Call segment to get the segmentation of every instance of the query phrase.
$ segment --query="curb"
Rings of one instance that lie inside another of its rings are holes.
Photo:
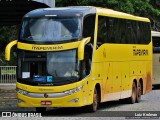
[[[16,91],[16,84],[0,84],[0,92],[11,92]]]
[[[13,93],[17,91],[14,89],[10,89],[4,90],[6,89],[0,89],[0,93]]]

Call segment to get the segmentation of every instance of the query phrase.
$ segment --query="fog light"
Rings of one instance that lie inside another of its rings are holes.
[[[79,86],[79,87],[69,90],[68,90],[63,93],[70,95],[75,93],[79,91],[83,88],[83,86]]]
[[[69,100],[69,102],[75,102],[75,103],[79,102],[79,98],[74,98],[76,99]]]

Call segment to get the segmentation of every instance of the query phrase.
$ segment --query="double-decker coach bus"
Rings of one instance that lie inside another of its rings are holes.
[[[160,85],[160,71],[159,73],[160,69],[160,32],[156,31],[151,31],[152,35],[153,49],[153,80],[152,85],[155,87],[159,87]]]
[[[17,46],[18,61],[17,74],[17,87],[18,107],[35,107],[38,112],[43,112],[49,107],[77,107],[86,106],[89,111],[96,111],[99,103],[114,100],[125,99],[131,103],[139,102],[141,98],[141,95],[151,91],[152,87],[152,47],[150,23],[149,19],[128,14],[108,9],[95,7],[81,6],[74,7],[51,8],[43,9],[37,9],[26,14],[23,18],[20,34],[18,39],[8,44],[6,48],[6,59],[10,61],[10,51],[13,45]]]

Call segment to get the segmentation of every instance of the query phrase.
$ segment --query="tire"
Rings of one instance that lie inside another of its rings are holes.
[[[132,93],[131,97],[128,98],[127,101],[129,104],[134,104],[136,102],[137,94],[137,90],[135,82],[133,82],[132,87]]]
[[[99,102],[99,97],[96,87],[94,90],[93,99],[93,103],[90,105],[86,107],[88,107],[88,111],[91,112],[96,112],[98,108]]]
[[[46,112],[46,107],[36,107],[36,112],[38,113],[42,113]]]
[[[138,104],[141,100],[142,90],[142,86],[140,82],[138,83],[137,92],[136,101]]]

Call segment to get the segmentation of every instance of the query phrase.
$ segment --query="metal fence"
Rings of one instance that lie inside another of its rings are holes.
[[[18,66],[0,66],[0,84],[16,83],[17,76],[16,75],[16,67]]]

